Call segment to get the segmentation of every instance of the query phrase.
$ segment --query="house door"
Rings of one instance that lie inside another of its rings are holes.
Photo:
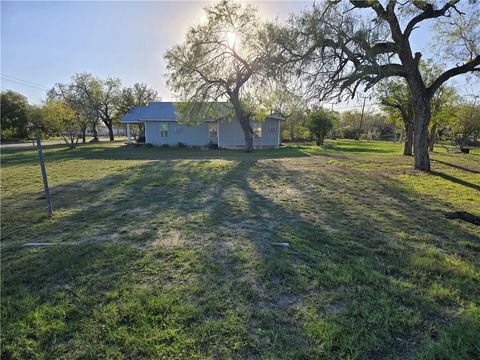
[[[217,144],[218,142],[217,124],[215,123],[210,123],[208,124],[209,130],[209,139],[212,143]]]

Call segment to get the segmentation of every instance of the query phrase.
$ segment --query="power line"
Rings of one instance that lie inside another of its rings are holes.
[[[2,73],[2,77],[9,78],[19,81],[31,84],[34,86],[37,86],[43,88],[47,88],[47,87],[41,84],[27,80],[19,78],[15,76],[10,75]]]
[[[48,88],[42,85],[26,80],[15,77],[10,75],[4,74],[2,72],[1,76],[4,80],[8,81],[22,85],[29,87],[47,91],[49,90]]]
[[[354,105],[348,106],[348,105],[340,107],[336,107],[337,110],[351,109],[354,108],[360,108],[364,105],[359,104],[361,105]],[[378,105],[374,102],[372,102],[370,103],[365,104],[371,107],[372,106]]]
[[[476,85],[477,84],[467,83],[463,83],[465,84],[453,85],[450,86],[454,87],[463,87],[472,86],[472,87]]]
[[[24,86],[25,86],[38,90],[46,91],[48,89],[42,88],[41,88],[24,83],[10,79],[4,79],[4,81],[6,81],[18,84]]]

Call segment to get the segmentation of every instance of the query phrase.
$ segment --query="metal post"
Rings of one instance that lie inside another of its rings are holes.
[[[40,137],[36,136],[35,139],[37,142],[37,147],[40,165],[42,174],[42,178],[44,187],[45,194],[47,202],[48,211],[49,215],[52,215],[53,211],[52,203],[51,202],[46,172],[44,162],[41,144]]]

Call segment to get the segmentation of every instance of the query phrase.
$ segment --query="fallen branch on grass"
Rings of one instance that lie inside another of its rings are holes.
[[[476,225],[480,226],[480,217],[474,215],[465,211],[456,211],[454,212],[444,212],[444,216],[448,219],[458,219],[463,220]]]

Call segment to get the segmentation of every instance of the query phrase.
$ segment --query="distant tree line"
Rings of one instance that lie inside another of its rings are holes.
[[[325,138],[340,138],[360,140],[389,140],[404,143],[404,155],[413,156],[413,132],[411,114],[411,109],[402,106],[408,103],[408,91],[402,82],[389,81],[379,87],[377,95],[377,103],[380,109],[375,111],[356,109],[337,111],[328,110],[324,108],[309,108],[300,102],[294,111],[290,107],[290,112],[283,123],[281,135],[283,141],[303,141],[318,140],[320,146]],[[434,151],[434,144],[440,141],[456,145],[460,150],[469,144],[474,145],[480,143],[480,103],[463,99],[457,94],[454,88],[444,87],[438,93],[433,102],[432,109],[432,119],[429,129],[429,150]],[[319,126],[322,127],[326,126],[326,132],[320,137],[317,131]]]
[[[86,132],[88,128],[93,138],[89,141],[98,141],[97,126],[103,122],[110,131],[118,122],[120,117],[134,107],[146,105],[150,102],[159,100],[157,93],[145,84],[137,84],[122,89],[113,97],[114,101],[104,103],[103,115],[110,127],[106,125],[100,114],[90,102],[89,90],[102,89],[93,85],[92,76],[88,74],[78,74],[73,76],[70,84],[58,84],[50,91],[43,105],[30,105],[25,96],[9,90],[1,93],[1,129],[2,139],[25,139],[37,135],[62,137],[70,148],[74,148],[79,141],[86,142]],[[319,107],[309,107],[300,97],[285,91],[275,90],[256,107],[254,120],[258,118],[263,119],[269,114],[276,113],[282,115],[285,119],[282,123],[281,137],[282,141],[306,141],[315,140],[320,146],[327,137],[334,138],[381,140],[392,140],[404,143],[404,155],[412,155],[413,141],[411,112],[408,107],[410,96],[404,82],[388,81],[378,87],[377,98],[380,111],[363,111],[355,109],[339,111],[334,111]],[[463,100],[452,87],[443,87],[433,102],[429,145],[431,152],[435,142],[441,141],[454,143],[461,149],[480,140],[480,104]],[[112,130],[110,140],[115,139]]]
[[[26,97],[18,93],[9,90],[1,93],[1,133],[2,139],[24,139],[36,135],[61,136],[72,149],[81,140],[85,144],[87,131],[91,129],[93,141],[98,141],[97,126],[102,123],[108,130],[110,141],[114,141],[114,126],[119,123],[120,118],[131,109],[136,106],[143,106],[153,101],[159,101],[159,95],[154,89],[143,83],[137,83],[130,87],[122,87],[121,79],[115,78],[100,79],[88,73],[79,73],[72,76],[69,83],[57,83],[47,94],[46,100],[40,105],[29,104]]]

